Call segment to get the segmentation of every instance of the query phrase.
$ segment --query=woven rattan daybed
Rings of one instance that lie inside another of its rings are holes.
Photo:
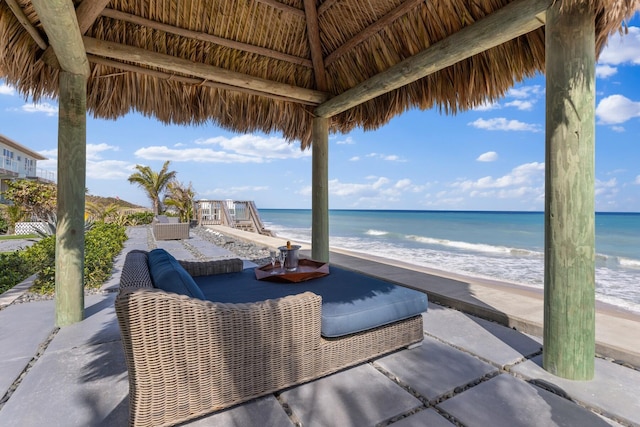
[[[257,302],[232,304],[208,301],[164,291],[154,287],[147,263],[148,252],[132,251],[127,255],[121,276],[120,291],[116,300],[116,311],[121,333],[129,376],[130,424],[138,426],[164,426],[178,423],[298,384],[318,378],[385,353],[421,342],[423,338],[422,316],[418,315],[368,330],[336,338],[324,338],[321,334],[322,297],[311,291]],[[190,275],[206,279],[211,276],[234,278],[236,288],[242,276],[253,273],[242,269],[242,261],[237,259],[203,262],[179,262]],[[227,285],[217,285],[221,290]]]

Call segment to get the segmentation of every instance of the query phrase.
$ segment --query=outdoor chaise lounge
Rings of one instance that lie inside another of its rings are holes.
[[[153,233],[156,240],[168,240],[189,239],[189,223],[180,223],[178,217],[168,217],[164,215],[159,215],[154,218],[152,226]]]
[[[164,426],[178,423],[298,384],[312,380],[392,351],[419,343],[423,340],[422,313],[428,308],[425,294],[332,266],[330,276],[296,284],[281,284],[256,280],[253,269],[244,269],[240,259],[200,262],[178,261],[162,249],[149,251],[132,251],[127,255],[122,272],[116,307],[129,376],[130,424],[138,426]]]

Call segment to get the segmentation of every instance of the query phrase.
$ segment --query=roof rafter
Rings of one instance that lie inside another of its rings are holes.
[[[95,55],[162,69],[190,76],[194,76],[215,82],[222,83],[237,87],[250,89],[259,92],[277,95],[317,105],[329,98],[327,93],[273,81],[209,65],[198,63],[164,54],[154,52],[143,49],[100,40],[85,36],[83,38],[86,52]]]
[[[84,35],[95,21],[106,6],[111,0],[83,0],[76,10],[76,15],[78,22],[78,26],[82,35]],[[50,66],[57,68],[61,68],[51,46],[48,46],[42,56],[42,60]]]
[[[86,76],[90,73],[88,60],[84,49],[81,34],[72,0],[32,0],[33,6],[41,22],[48,37],[50,45],[52,46],[62,70],[73,74]]]
[[[306,17],[307,32],[316,83],[316,87],[323,92],[328,90],[328,86],[323,57],[319,30],[318,15],[317,13],[315,0],[304,0],[304,5]]]
[[[282,3],[276,0],[255,0],[259,3],[262,3],[285,12],[291,14],[304,18],[306,13],[302,10]]]
[[[14,0],[6,0],[7,5],[11,10],[16,18],[25,29],[31,36],[38,46],[43,50],[47,49],[49,45],[43,38],[39,31],[34,27],[26,16],[18,3]]]
[[[107,66],[121,70],[124,72],[131,72],[165,80],[171,80],[196,86],[204,86],[218,89],[229,90],[253,95],[266,97],[280,101],[291,102],[295,102],[307,105],[317,105],[317,103],[306,102],[289,97],[272,94],[226,84],[214,82],[201,78],[187,77],[165,72],[142,67],[135,65],[121,62],[93,55],[88,55],[88,58],[91,63]],[[99,76],[96,78],[105,78],[110,76]]]
[[[102,16],[124,21],[173,34],[203,41],[209,42],[234,49],[257,54],[291,63],[308,67],[312,67],[312,62],[308,59],[287,54],[270,49],[231,40],[209,34],[181,28],[151,20],[131,14],[107,8],[102,12]]]
[[[399,63],[329,100],[315,109],[315,115],[322,117],[331,117],[374,98],[434,73],[465,59],[532,31],[544,25],[544,20],[538,16],[547,10],[554,0],[516,0],[495,12],[438,42],[421,52]]]
[[[407,0],[368,27],[346,42],[325,58],[325,67],[336,61],[341,56],[362,42],[380,31],[397,19],[405,14],[409,11],[425,1],[426,0]]]

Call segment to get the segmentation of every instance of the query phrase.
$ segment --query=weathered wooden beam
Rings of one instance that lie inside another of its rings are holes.
[[[388,13],[383,17],[372,24],[342,45],[337,49],[326,57],[325,62],[325,67],[327,67],[338,59],[347,52],[362,42],[385,28],[398,18],[404,15],[426,0],[407,0]]]
[[[131,14],[107,8],[102,12],[102,16],[127,22],[189,38],[203,41],[238,50],[256,54],[302,66],[308,67],[312,67],[312,62],[306,58],[302,58],[266,48],[235,41],[204,33],[181,28],[151,20]]]
[[[536,16],[547,9],[554,0],[515,0],[494,13],[438,42],[416,55],[403,61],[320,105],[315,111],[315,115],[323,117],[331,117],[376,97],[427,76],[465,59],[539,28],[544,25]]]
[[[309,42],[313,66],[317,89],[326,92],[328,87],[322,50],[319,29],[318,17],[315,0],[304,0],[304,5],[306,16],[307,33]]]
[[[198,63],[164,54],[153,52],[143,49],[99,40],[84,36],[83,41],[87,53],[108,58],[131,62],[136,64],[154,67],[183,74],[187,76],[194,76],[220,83],[228,84],[233,86],[246,88],[260,92],[283,96],[318,105],[328,98],[328,94],[319,91],[302,88],[287,84],[267,80],[209,65]]]
[[[289,14],[300,17],[305,18],[305,13],[303,10],[287,5],[276,0],[256,0],[257,2],[265,4]]]
[[[6,0],[7,5],[11,10],[16,18],[25,29],[31,36],[38,46],[43,50],[47,49],[48,44],[42,37],[39,31],[34,27],[26,16],[18,3],[14,0]]]
[[[76,13],[81,34],[85,34],[104,10],[111,0],[83,0],[77,8]]]
[[[86,76],[62,71],[59,78],[58,172],[57,215],[55,263],[55,288],[56,326],[63,326],[82,321],[84,314],[84,218],[86,167]]]
[[[88,55],[88,59],[92,63],[108,66],[127,72],[131,72],[146,75],[165,80],[170,80],[196,86],[204,86],[219,89],[227,90],[259,96],[265,97],[279,101],[292,102],[313,106],[318,104],[298,100],[288,97],[261,92],[245,88],[219,83],[213,82],[199,78],[187,77],[165,72],[142,67],[105,58],[93,55]],[[94,78],[101,78],[107,76],[97,76]]]
[[[545,369],[555,375],[574,380],[591,380],[594,374],[595,340],[595,81],[595,15],[587,1],[562,12],[559,1],[548,10],[545,31],[546,61],[546,126],[545,209],[544,341],[543,364]]]
[[[312,239],[312,259],[324,262],[329,262],[329,203],[328,180],[328,137],[329,119],[316,117],[312,119]]]
[[[81,34],[85,34],[109,2],[111,0],[84,0],[78,7],[76,10],[76,15],[78,22],[78,24]],[[56,68],[60,68],[60,65],[51,46],[48,46],[41,59],[50,66]]]
[[[318,8],[318,15],[322,15],[323,14],[335,4],[340,0],[325,0]]]
[[[54,49],[58,62],[63,70],[74,74],[88,76],[90,71],[89,66],[77,20],[73,2],[70,0],[32,0],[33,6],[41,22],[48,37],[49,43]]]

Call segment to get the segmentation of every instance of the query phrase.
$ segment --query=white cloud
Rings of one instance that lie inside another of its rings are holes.
[[[312,155],[310,150],[301,151],[299,145],[287,143],[283,138],[269,138],[250,134],[246,134],[230,138],[224,137],[217,137],[194,141],[198,145],[215,147],[197,148],[171,148],[164,146],[151,146],[138,149],[134,154],[141,158],[149,160],[165,160],[169,159],[179,162],[228,163],[264,163],[276,160],[308,157]]]
[[[544,163],[532,162],[515,167],[510,173],[499,178],[495,178],[488,176],[480,178],[474,181],[470,180],[458,181],[452,184],[453,187],[458,188],[464,191],[495,189],[499,189],[516,186],[526,186],[534,184],[544,180]]]
[[[121,180],[129,177],[135,169],[135,165],[127,161],[113,160],[101,160],[99,153],[110,150],[118,151],[118,147],[111,146],[102,142],[101,144],[87,144],[87,149],[86,172],[87,178],[106,180]],[[47,170],[57,170],[58,153],[57,149],[39,151],[39,153],[48,158],[48,160],[38,162],[38,167]]]
[[[400,189],[405,189],[410,187],[411,185],[411,180],[409,179],[400,179],[394,186],[395,188]]]
[[[165,146],[151,146],[138,149],[134,153],[137,157],[148,160],[171,160],[177,162],[225,163],[262,163],[268,160],[263,157],[230,153],[223,151],[218,151],[208,148],[198,148],[176,149],[169,148]]]
[[[611,126],[611,129],[616,132],[620,133],[625,132],[625,128],[621,126]]]
[[[609,65],[597,65],[596,68],[596,77],[601,78],[607,78],[617,73],[617,68]]]
[[[473,110],[478,111],[488,111],[501,108],[500,104],[496,102],[486,102],[473,108]]]
[[[481,129],[490,130],[515,131],[519,131],[540,132],[540,128],[538,125],[521,122],[517,120],[508,120],[505,118],[494,118],[489,120],[482,119],[478,119],[473,122],[469,122],[468,125]]]
[[[86,156],[88,160],[96,160],[101,158],[100,153],[104,151],[108,151],[110,150],[115,151],[119,151],[119,147],[109,145],[105,143],[98,144],[87,144],[86,149]]]
[[[612,178],[607,181],[601,181],[597,179],[595,181],[595,196],[601,195],[612,192],[615,194],[617,191],[616,187],[617,187],[617,178]]]
[[[350,135],[348,138],[342,139],[336,141],[336,144],[341,145],[352,145],[356,143]]]
[[[382,160],[389,161],[400,162],[404,162],[408,161],[404,159],[397,155],[387,155],[373,152],[366,155],[366,157],[373,158],[378,158]]]
[[[0,84],[0,95],[7,95],[12,96],[15,94],[15,90],[13,87],[6,84]]]
[[[533,104],[534,106],[535,101],[531,101],[513,100],[515,101],[507,102],[504,106],[510,107],[514,107],[518,109],[518,110],[529,111],[533,109]]]
[[[628,34],[622,35],[618,33],[614,34],[609,38],[608,43],[602,52],[599,58],[599,63],[617,65],[627,63],[640,64],[640,28],[632,26],[628,28]]]
[[[476,161],[485,162],[492,162],[497,160],[498,159],[498,155],[495,151],[491,151],[481,154],[476,160]]]
[[[640,117],[640,102],[635,102],[622,95],[616,94],[602,99],[598,104],[596,110],[596,114],[601,124],[618,124],[623,123],[635,117]]]
[[[259,158],[260,162],[276,159],[284,159],[310,157],[312,152],[309,150],[302,151],[299,145],[294,143],[288,143],[284,138],[268,137],[250,134],[245,134],[229,138],[221,136],[195,141],[196,145],[213,145],[218,146],[227,152],[235,153],[242,156]]]
[[[58,111],[58,107],[54,105],[47,103],[42,103],[40,104],[26,104],[21,107],[22,111],[29,113],[43,113],[49,116],[53,116],[57,115]]]
[[[234,186],[230,187],[224,187],[207,190],[203,192],[198,192],[198,195],[202,197],[209,197],[213,196],[223,198],[225,198],[236,195],[242,195],[244,198],[248,193],[269,191],[272,189],[268,186]]]
[[[634,182],[634,184],[640,185],[640,175],[639,175],[637,176],[636,177],[636,178]]]
[[[393,181],[386,177],[366,176],[367,183],[354,183],[342,182],[338,179],[333,179],[329,181],[329,192],[331,196],[336,197],[345,198],[353,206],[360,206],[362,205],[384,207],[390,202],[398,201],[402,195],[407,192],[414,193],[425,188],[422,186],[416,186],[412,184],[411,180],[406,178]],[[305,196],[310,195],[312,190],[310,185],[301,189],[298,193]]]
[[[531,86],[524,86],[517,88],[512,88],[508,91],[507,96],[515,98],[528,98],[533,96],[537,97],[544,93],[544,89],[539,85],[533,85]]]
[[[95,161],[87,160],[87,178],[106,180],[119,180],[126,179],[135,171],[135,165],[131,164],[130,162],[117,160],[103,160]]]
[[[351,157],[349,160],[349,161],[353,161],[353,162],[361,160],[360,159],[360,157],[358,156],[353,156],[355,157]]]

